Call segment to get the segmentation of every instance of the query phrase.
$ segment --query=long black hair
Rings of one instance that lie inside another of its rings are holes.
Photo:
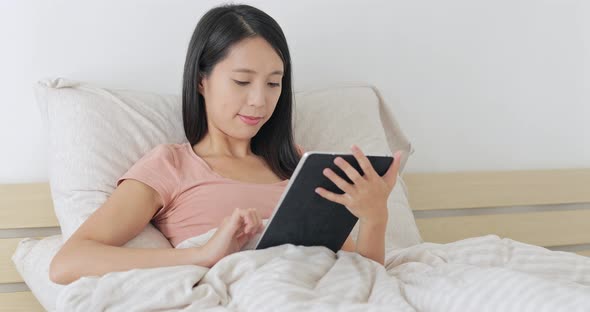
[[[198,84],[211,73],[215,65],[224,59],[233,45],[244,39],[258,36],[266,40],[274,49],[283,61],[283,67],[282,90],[274,111],[271,117],[251,140],[251,148],[253,153],[264,158],[274,173],[283,179],[290,178],[300,158],[294,142],[292,126],[292,114],[293,104],[291,78],[291,61],[286,39],[278,23],[271,17],[259,9],[246,5],[223,5],[209,10],[199,21],[194,31],[189,45],[184,68],[182,99],[183,109],[183,123],[186,136],[191,145],[197,144],[207,133],[208,129],[204,98],[198,91]]]

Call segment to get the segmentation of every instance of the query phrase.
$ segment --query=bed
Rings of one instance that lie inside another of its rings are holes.
[[[410,204],[413,209],[421,235],[426,242],[447,243],[470,237],[493,234],[555,250],[567,251],[590,257],[590,168],[575,169],[486,172],[428,173],[407,173],[403,176],[408,188]],[[58,222],[54,214],[48,183],[0,185],[0,311],[44,311],[41,306],[23,282],[10,259],[20,239],[27,237],[40,237],[59,233]]]
[[[492,172],[405,173],[404,166],[414,149],[377,89],[369,85],[340,85],[295,93],[294,140],[307,150],[347,152],[351,143],[358,144],[367,154],[382,155],[404,150],[399,178],[388,200],[389,217],[385,239],[386,257],[384,267],[351,252],[334,253],[322,247],[279,246],[263,250],[238,253],[224,258],[209,270],[194,265],[114,272],[101,277],[85,277],[67,286],[53,284],[48,277],[49,262],[62,243],[114,190],[114,183],[136,161],[157,144],[184,142],[179,96],[124,90],[114,90],[63,78],[50,78],[36,83],[35,90],[38,105],[48,133],[48,182],[0,186],[0,311],[91,311],[167,310],[200,311],[210,307],[217,311],[308,311],[439,311],[480,310],[481,305],[493,310],[508,310],[503,304],[516,305],[516,311],[537,311],[540,306],[550,310],[581,311],[590,306],[590,258],[590,199],[590,168]],[[142,232],[124,247],[171,248],[169,241],[149,223]],[[206,234],[194,238],[197,245],[207,240]],[[510,286],[494,290],[505,281],[511,281]],[[334,111],[339,111],[339,118],[332,118]]]

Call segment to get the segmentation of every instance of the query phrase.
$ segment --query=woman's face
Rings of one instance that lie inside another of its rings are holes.
[[[210,75],[204,77],[199,85],[199,91],[205,99],[206,110],[209,129],[216,128],[227,135],[237,139],[250,139],[255,136],[264,123],[268,121],[274,111],[282,90],[283,62],[279,56],[268,42],[259,36],[245,39],[235,44],[230,50],[225,59],[215,65]],[[260,118],[252,120],[245,117],[251,117]]]

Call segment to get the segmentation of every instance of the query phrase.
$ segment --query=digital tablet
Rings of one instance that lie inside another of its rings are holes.
[[[344,205],[327,200],[315,192],[316,187],[322,187],[327,190],[339,194],[344,194],[330,179],[323,175],[323,169],[329,168],[349,183],[353,183],[344,172],[333,162],[336,157],[341,157],[354,167],[360,174],[364,174],[353,154],[339,154],[310,151],[304,154],[299,162],[268,223],[256,244],[256,250],[286,244],[309,246],[324,246],[336,252],[341,248],[358,220]],[[393,161],[393,156],[383,156],[367,155],[377,173],[382,176],[386,173]]]

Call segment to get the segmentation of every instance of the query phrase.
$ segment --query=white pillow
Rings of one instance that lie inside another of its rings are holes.
[[[56,298],[65,286],[54,283],[49,279],[49,269],[51,261],[57,252],[63,245],[62,235],[53,235],[42,239],[32,238],[27,238],[20,241],[12,257],[14,263],[17,270],[33,294],[47,311],[54,311],[56,308]],[[141,236],[129,242],[126,246],[132,248],[161,248],[165,247],[162,238],[166,243],[168,242],[158,230],[154,227],[148,227]]]
[[[103,203],[114,190],[116,181],[138,159],[156,145],[163,142],[178,143],[183,141],[181,110],[178,104],[177,97],[137,92],[108,90],[65,79],[58,78],[43,80],[36,85],[35,92],[42,117],[46,124],[48,132],[48,157],[49,179],[54,207],[64,239],[68,239],[83,222]],[[172,247],[162,234],[162,247]],[[154,227],[148,223],[147,228]]]
[[[400,149],[406,155],[402,159],[399,173],[401,176],[408,158],[414,151],[409,141],[400,128],[389,107],[383,100],[378,90],[374,86],[354,84],[356,85],[342,85],[300,92],[296,92],[294,119],[295,141],[307,150],[324,150],[328,149],[335,152],[345,152],[350,153],[350,145],[356,142],[366,154],[392,154]]]
[[[389,112],[386,105],[375,88],[367,85],[349,85],[302,92],[296,94],[295,125],[295,141],[307,150],[329,150],[335,152],[351,152],[350,145],[356,142],[364,153],[378,155],[391,154],[401,149],[405,155],[402,159],[404,165],[413,150],[409,142],[400,129],[394,117]],[[388,199],[389,217],[385,241],[387,249],[412,246],[422,241],[411,209],[408,202],[406,186],[399,175],[396,184]],[[355,241],[358,235],[358,222],[351,233]],[[389,139],[380,120],[387,120]],[[404,168],[400,167],[400,174]]]
[[[12,258],[17,270],[33,294],[44,308],[48,311],[55,311],[56,307],[56,298],[65,286],[54,283],[49,279],[49,267],[52,259],[62,245],[61,235],[54,235],[42,239],[28,238],[20,241]]]
[[[110,90],[61,78],[41,80],[35,89],[38,104],[49,133],[48,153],[50,186],[56,214],[62,229],[62,234],[65,240],[105,201],[115,188],[116,181],[141,157],[158,144],[186,142],[183,128],[180,98],[176,96],[124,90]],[[373,87],[367,86],[343,86],[299,93],[295,94],[295,140],[307,150],[318,149],[322,150],[347,151],[352,143],[356,143],[368,153],[391,154],[390,146],[403,150],[407,158],[413,151],[409,142],[398,126],[393,115],[381,116],[386,106]],[[408,232],[394,238],[396,246],[405,246],[419,243],[420,239],[411,210],[408,205],[390,205],[393,227]],[[380,119],[389,119],[389,129],[384,130]],[[164,248],[171,246],[162,234],[160,242]],[[149,223],[146,229],[154,227]]]

